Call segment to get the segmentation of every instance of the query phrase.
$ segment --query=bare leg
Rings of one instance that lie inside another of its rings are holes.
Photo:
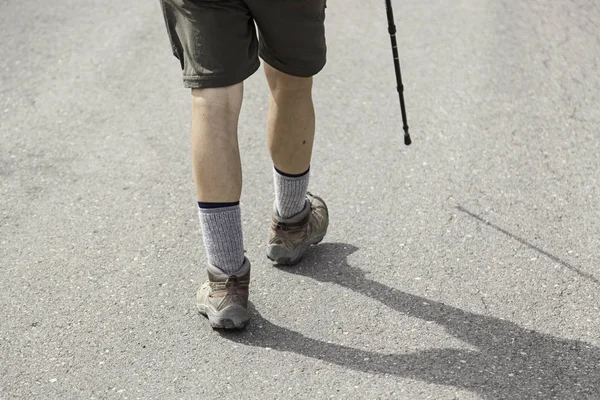
[[[311,158],[315,129],[315,116],[312,99],[312,78],[301,78],[288,75],[277,70],[265,63],[264,66],[271,94],[268,118],[268,145],[272,160],[277,169],[288,174],[301,174],[308,170]]]
[[[242,187],[242,175],[237,133],[239,116],[243,95],[243,83],[223,88],[197,89],[192,89],[192,130],[191,137],[193,169],[197,192],[197,199],[201,202],[223,203],[239,201]]]

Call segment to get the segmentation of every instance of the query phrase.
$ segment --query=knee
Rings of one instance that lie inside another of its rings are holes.
[[[291,95],[295,96],[302,95],[310,95],[312,90],[312,77],[298,77],[286,74],[272,67],[265,63],[265,72],[271,93],[275,97],[283,97]]]
[[[232,86],[217,88],[195,88],[191,90],[192,98],[192,106],[195,108],[199,107],[202,108],[217,108],[226,110],[228,112],[240,112],[243,96],[243,84],[241,83]]]

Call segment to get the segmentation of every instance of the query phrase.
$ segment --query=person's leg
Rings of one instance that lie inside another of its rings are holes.
[[[264,62],[264,67],[270,90],[270,103],[268,117],[268,145],[273,162],[276,168],[288,174],[296,175],[306,172],[310,165],[315,129],[315,116],[312,98],[312,77],[305,78],[292,76],[279,71]]]
[[[239,202],[242,183],[242,175],[237,135],[238,121],[243,95],[243,83],[223,88],[192,89],[192,131],[191,136],[193,169],[199,208],[199,215],[209,264],[230,275],[239,271],[244,261]]]
[[[241,109],[243,94],[243,83],[223,88],[192,89],[192,130],[191,137],[193,172],[199,202],[215,202],[226,203],[239,201],[241,192],[242,176],[237,134],[239,114]]]
[[[192,131],[191,135],[193,168],[198,200],[200,222],[208,261],[207,270],[209,279],[199,289],[197,295],[197,306],[200,313],[206,315],[214,328],[243,328],[251,317],[247,310],[248,303],[250,272],[250,262],[244,255],[241,218],[239,202],[242,184],[242,175],[237,134],[238,122],[243,96],[243,82],[229,87],[197,89],[192,89]]]
[[[265,62],[265,69],[271,93],[268,127],[269,148],[274,165],[275,209],[273,213],[267,255],[272,260],[281,264],[293,264],[298,262],[308,247],[321,241],[326,233],[328,225],[328,210],[322,199],[307,192],[310,165],[315,129],[315,117],[312,99],[312,77],[322,69],[326,61],[326,47],[324,25],[326,0],[308,0],[300,2],[266,2],[259,0],[246,0],[255,19],[260,33],[260,56]]]
[[[191,138],[193,167],[199,210],[199,218],[208,261],[207,270],[209,279],[200,288],[197,294],[197,306],[200,312],[207,316],[212,326],[216,328],[243,328],[251,317],[247,310],[250,274],[250,263],[244,254],[240,208],[239,203],[242,184],[242,175],[237,134],[239,116],[243,95],[243,82],[232,86],[217,88],[192,89],[192,127]]]
[[[192,89],[192,159],[202,233],[206,250],[208,279],[199,289],[197,295],[197,307],[200,312],[208,317],[211,325],[216,328],[242,328],[250,318],[247,308],[249,295],[250,263],[244,256],[239,202],[242,182],[237,136],[238,119],[243,95],[242,82],[259,68],[258,42],[251,13],[243,0],[212,1],[180,0],[161,0],[166,25],[174,54],[180,61],[184,86]]]
[[[268,122],[268,140],[269,148],[274,165],[275,211],[273,216],[267,256],[272,260],[281,264],[294,264],[298,262],[308,247],[321,241],[325,235],[328,225],[328,213],[326,205],[322,199],[307,192],[309,177],[309,170],[315,131],[315,116],[312,99],[312,77],[296,77],[283,73],[265,63],[265,68],[271,95]]]
[[[270,101],[267,132],[269,149],[274,165],[274,181],[276,201],[276,207],[280,216],[287,219],[299,213],[304,209],[306,202],[305,198],[309,179],[309,170],[315,131],[315,116],[312,99],[312,77],[296,77],[281,72],[265,63],[265,70],[270,90]]]

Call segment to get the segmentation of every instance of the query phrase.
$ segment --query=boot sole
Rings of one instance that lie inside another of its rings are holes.
[[[220,311],[216,311],[210,307],[207,307],[198,303],[197,307],[200,313],[207,317],[212,328],[217,329],[243,329],[248,323],[250,319],[250,315],[246,308],[239,305],[231,305]]]
[[[315,236],[295,249],[294,250],[290,250],[282,246],[273,244],[268,246],[267,251],[267,257],[272,261],[282,265],[294,265],[299,262],[310,245],[315,245],[319,243],[324,239],[326,233],[325,231],[322,235]]]

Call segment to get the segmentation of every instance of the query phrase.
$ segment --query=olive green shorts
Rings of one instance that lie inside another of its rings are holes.
[[[180,60],[185,87],[196,88],[223,87],[242,82],[259,68],[259,57],[279,71],[298,77],[311,77],[324,67],[326,60],[326,47],[324,27],[326,0],[161,0],[164,16],[174,55]]]

